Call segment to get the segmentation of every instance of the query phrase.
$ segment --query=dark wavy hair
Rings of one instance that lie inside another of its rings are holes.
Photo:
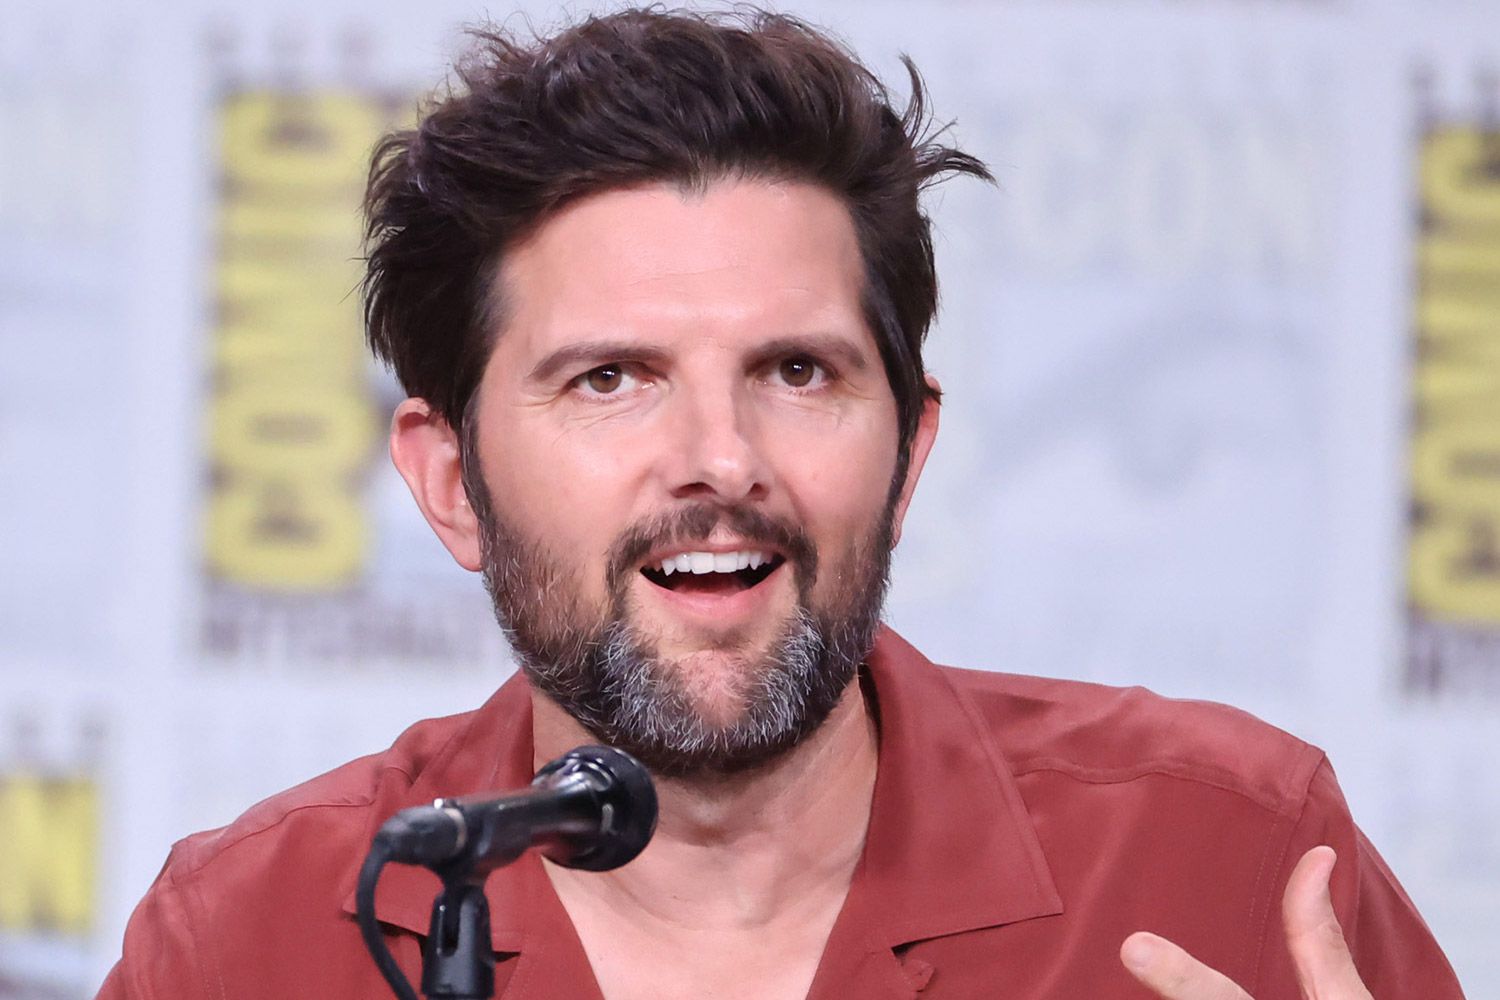
[[[676,183],[695,190],[729,176],[818,184],[843,200],[851,214],[866,268],[863,308],[898,405],[902,470],[928,389],[920,350],[938,302],[930,222],[918,203],[924,187],[952,173],[992,179],[981,160],[938,141],[915,65],[902,57],[911,79],[911,98],[899,114],[879,80],[839,43],[792,17],[751,9],[712,14],[651,8],[590,17],[548,38],[521,39],[494,28],[474,31],[475,45],[455,67],[458,84],[433,100],[415,129],[388,134],[374,151],[365,201],[367,266],[363,287],[367,335],[374,354],[393,368],[407,394],[424,398],[473,447],[469,408],[506,312],[498,277],[505,252],[565,205],[591,193],[652,182]]]

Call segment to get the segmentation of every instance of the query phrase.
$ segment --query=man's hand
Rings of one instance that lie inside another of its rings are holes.
[[[1291,875],[1283,897],[1282,914],[1286,936],[1303,996],[1309,1000],[1373,1000],[1360,979],[1332,907],[1328,884],[1336,859],[1334,849],[1321,845],[1305,853]],[[1144,931],[1129,936],[1121,947],[1121,960],[1137,979],[1165,1000],[1252,1000],[1247,993],[1227,977],[1200,962],[1172,942]]]

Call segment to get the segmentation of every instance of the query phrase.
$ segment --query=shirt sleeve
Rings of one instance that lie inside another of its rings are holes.
[[[1451,966],[1418,911],[1373,845],[1355,825],[1327,757],[1317,765],[1279,867],[1277,885],[1284,888],[1296,863],[1312,847],[1327,844],[1339,855],[1330,884],[1334,909],[1362,979],[1376,999],[1463,1000],[1463,992]],[[1282,926],[1279,891],[1264,928],[1257,990],[1253,991],[1258,1000],[1301,997]]]
[[[176,884],[169,859],[167,865],[132,914],[125,933],[122,957],[106,978],[95,1000],[201,1000],[222,996],[222,991],[213,992],[200,959],[201,952],[194,935],[195,917],[189,889]]]

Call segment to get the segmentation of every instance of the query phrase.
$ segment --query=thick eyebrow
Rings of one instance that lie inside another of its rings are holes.
[[[532,382],[549,382],[561,372],[592,368],[612,362],[629,361],[663,364],[667,358],[667,352],[659,348],[626,341],[601,340],[569,344],[547,355],[533,368],[527,377]]]
[[[613,362],[633,361],[664,366],[669,353],[661,348],[623,340],[596,340],[566,345],[546,355],[528,374],[527,380],[537,383],[549,383],[562,371],[574,372]],[[776,337],[755,346],[752,367],[759,367],[776,359],[801,354],[824,358],[849,371],[864,372],[870,366],[866,353],[847,339],[833,334],[804,334]]]
[[[865,372],[870,364],[866,352],[846,338],[833,334],[801,334],[774,338],[757,346],[754,353],[756,367],[777,359],[802,354],[828,360],[844,371]]]

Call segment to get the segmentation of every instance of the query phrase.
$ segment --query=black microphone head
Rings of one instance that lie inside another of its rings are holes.
[[[622,866],[637,857],[650,841],[656,827],[658,808],[654,784],[646,768],[628,753],[608,746],[591,745],[577,748],[550,762],[538,771],[533,784],[545,784],[560,772],[585,776],[598,795],[601,813],[599,830],[585,838],[564,840],[561,850],[546,851],[547,858],[563,866],[593,871],[606,871]]]

